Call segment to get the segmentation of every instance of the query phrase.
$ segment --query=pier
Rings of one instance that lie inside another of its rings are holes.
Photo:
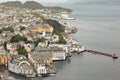
[[[115,53],[113,54],[106,53],[98,51],[92,50],[85,50],[81,52],[78,52],[78,54],[85,52],[94,53],[94,54],[98,54],[106,56],[111,57],[114,59],[118,59],[118,57]]]

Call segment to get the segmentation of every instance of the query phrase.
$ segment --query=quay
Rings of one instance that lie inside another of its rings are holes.
[[[111,54],[98,51],[92,50],[85,50],[81,52],[78,52],[78,54],[85,52],[93,53],[98,54],[104,55],[105,56],[112,57],[114,59],[118,59],[118,57],[115,53]]]

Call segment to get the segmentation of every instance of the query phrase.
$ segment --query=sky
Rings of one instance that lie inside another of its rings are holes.
[[[29,0],[30,1],[36,1],[42,3],[56,3],[69,2],[88,2],[91,1],[89,2],[94,1],[99,1],[97,0]],[[20,1],[22,2],[29,1],[27,0],[0,0],[0,2],[13,1]]]
[[[26,1],[36,1],[40,3],[64,3],[62,2],[66,3],[64,2],[68,3],[72,3],[76,2],[80,3],[84,3],[88,2],[86,3],[91,2],[120,2],[120,0],[0,0],[0,4],[1,2],[12,1],[20,1],[24,3]]]
[[[42,3],[54,3],[65,2],[69,0],[0,0],[0,4],[1,2],[14,1],[19,1],[23,2],[28,1],[36,1]]]

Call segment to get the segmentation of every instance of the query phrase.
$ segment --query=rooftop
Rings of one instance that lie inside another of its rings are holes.
[[[42,62],[47,59],[51,58],[52,56],[53,55],[49,52],[43,53],[45,52],[31,52],[30,54],[34,60],[39,61],[37,62],[41,62],[42,60]]]

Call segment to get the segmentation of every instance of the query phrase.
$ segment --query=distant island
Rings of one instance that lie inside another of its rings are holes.
[[[70,12],[72,12],[72,10],[65,8],[64,8],[57,6],[46,7],[39,3],[35,1],[27,1],[24,3],[23,3],[19,1],[10,1],[1,3],[0,4],[1,5],[8,7],[13,7],[26,8],[35,10],[36,9],[43,9],[56,10],[60,10]]]
[[[82,5],[120,5],[120,1],[116,1],[112,0],[114,1],[110,0],[108,1],[98,1],[86,2],[76,2],[73,4]]]

